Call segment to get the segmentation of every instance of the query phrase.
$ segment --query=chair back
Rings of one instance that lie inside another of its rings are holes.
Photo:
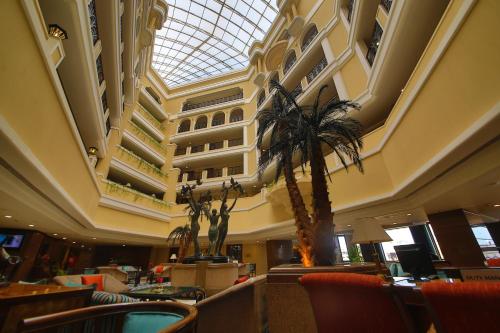
[[[318,333],[335,332],[392,332],[397,333],[411,331],[388,288],[384,287],[383,280],[376,276],[351,273],[313,273],[303,275],[299,280],[309,295],[316,322]]]
[[[477,333],[488,332],[499,332],[498,321],[500,310],[500,283],[496,282],[469,282],[457,283],[431,282],[422,285],[422,293],[425,297],[429,312],[434,322],[437,332],[473,332]]]
[[[485,261],[487,261],[487,265],[491,267],[500,267],[500,258],[490,258]]]
[[[191,306],[179,303],[171,302],[142,302],[140,303],[124,303],[94,306],[61,312],[48,315],[25,319],[20,323],[17,332],[22,333],[32,332],[41,333],[64,332],[108,333],[128,333],[129,331],[138,332],[137,327],[143,327],[145,332],[151,331],[145,327],[154,327],[153,320],[161,320],[164,322],[174,322],[159,330],[155,329],[158,333],[171,333],[175,332],[188,333],[192,333],[196,332],[197,309]],[[173,318],[175,320],[169,320],[161,317],[162,314]]]

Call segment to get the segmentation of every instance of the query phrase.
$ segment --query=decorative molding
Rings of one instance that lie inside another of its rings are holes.
[[[171,214],[164,213],[148,208],[139,205],[128,201],[121,200],[117,198],[110,196],[106,194],[103,194],[99,202],[99,205],[106,207],[115,209],[121,211],[159,220],[165,222],[171,221]],[[149,234],[143,234],[146,235],[151,235]]]
[[[159,180],[155,178],[148,175],[140,170],[135,168],[120,160],[117,157],[113,156],[110,164],[110,168],[113,168],[119,170],[133,178],[141,181],[161,191],[167,191],[167,185],[163,183]]]

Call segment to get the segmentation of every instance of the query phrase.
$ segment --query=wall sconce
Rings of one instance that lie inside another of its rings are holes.
[[[98,160],[97,155],[98,149],[95,147],[89,147],[88,150],[88,154],[90,165],[95,168],[96,165]]]
[[[50,24],[49,27],[49,35],[53,37],[59,38],[59,39],[63,40],[68,38],[66,31],[56,24]]]

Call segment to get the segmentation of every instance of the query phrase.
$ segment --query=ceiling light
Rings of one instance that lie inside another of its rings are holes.
[[[9,218],[9,219],[13,217],[10,215],[6,215],[3,217],[8,218]]]
[[[34,227],[36,225],[31,224],[27,225],[30,227]]]
[[[68,238],[66,237],[61,238],[64,240],[65,240]]]
[[[58,234],[57,233],[53,233],[53,236],[57,236]]]
[[[494,207],[500,207],[500,204],[494,204]]]
[[[125,247],[127,245],[123,244],[122,243],[122,247]]]
[[[71,242],[74,244],[76,244],[76,241]]]
[[[391,224],[395,225],[398,223],[394,222]]]
[[[351,224],[348,224],[347,227],[351,227]]]
[[[96,240],[96,237],[92,237],[93,240]]]
[[[86,246],[82,245],[80,246],[83,248]]]
[[[56,24],[50,24],[49,27],[49,35],[60,39],[63,40],[68,38],[67,35],[67,33],[61,27]]]
[[[408,212],[407,216],[411,216],[413,214],[409,213]]]

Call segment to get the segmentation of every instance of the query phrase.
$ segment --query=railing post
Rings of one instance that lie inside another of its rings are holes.
[[[223,167],[222,170],[222,175],[223,177],[227,177],[228,175],[228,167]]]

